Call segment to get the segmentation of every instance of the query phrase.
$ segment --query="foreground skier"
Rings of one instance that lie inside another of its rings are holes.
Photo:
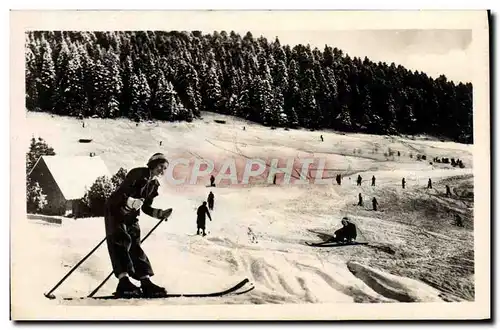
[[[165,156],[159,152],[150,158],[146,167],[133,168],[127,175],[123,182],[109,198],[106,203],[105,224],[107,243],[114,274],[119,280],[115,295],[119,297],[125,297],[142,295],[148,297],[166,295],[166,290],[162,287],[158,286],[149,279],[154,275],[150,261],[141,247],[140,238],[140,227],[138,221],[140,210],[153,218],[164,219],[170,215],[172,209],[162,210],[151,207],[153,200],[158,194],[159,183],[158,178],[163,175],[169,164]],[[129,276],[141,282],[140,288],[130,281]]]

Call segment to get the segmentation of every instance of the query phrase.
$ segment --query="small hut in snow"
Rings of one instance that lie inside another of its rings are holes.
[[[76,217],[84,211],[81,199],[85,194],[86,190],[93,184],[98,177],[103,176],[111,177],[110,172],[101,158],[97,156],[92,157],[84,156],[44,156],[40,157],[27,176],[34,182],[38,182],[43,191],[47,196],[47,205],[44,213],[56,215],[66,215],[71,214]]]

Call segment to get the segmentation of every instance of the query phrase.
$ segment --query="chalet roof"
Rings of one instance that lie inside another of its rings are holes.
[[[38,166],[40,162],[44,162],[55,180],[65,199],[68,200],[79,199],[83,197],[86,191],[95,181],[100,176],[104,176],[111,177],[110,173],[104,162],[100,157],[96,156],[91,157],[87,156],[41,156],[33,168],[34,169]]]

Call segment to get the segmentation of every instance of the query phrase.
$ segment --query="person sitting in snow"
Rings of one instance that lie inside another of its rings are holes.
[[[200,229],[202,232],[203,236],[206,236],[205,227],[206,220],[205,215],[209,215],[208,216],[211,222],[212,221],[211,216],[207,207],[207,202],[205,201],[204,200],[203,204],[198,207],[197,212],[197,235],[201,234],[200,233]]]
[[[350,221],[347,217],[344,217],[341,221],[343,227],[335,231],[333,241],[340,242],[346,242],[344,241],[350,242],[356,239],[357,235],[357,232],[356,225]]]
[[[147,297],[160,296],[166,294],[166,289],[151,282],[150,277],[154,275],[150,261],[141,246],[141,234],[138,217],[141,209],[145,214],[158,219],[165,219],[171,214],[172,208],[164,210],[151,207],[153,200],[158,194],[159,183],[158,178],[163,175],[169,163],[164,154],[156,153],[149,160],[146,167],[140,167],[130,170],[122,183],[111,195],[106,201],[104,219],[107,244],[114,275],[118,278],[119,282],[116,289],[115,295],[119,297],[137,296],[141,294]],[[140,288],[130,281],[129,276],[142,283]]]

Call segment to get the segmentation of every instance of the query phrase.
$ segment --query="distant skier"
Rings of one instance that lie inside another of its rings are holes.
[[[324,140],[323,135],[320,135],[321,140],[323,143]]]
[[[205,200],[202,205],[198,207],[197,212],[197,235],[199,235],[201,228],[203,236],[206,236],[205,226],[206,220],[205,215],[209,215],[208,216],[211,222],[212,221],[211,216],[207,207],[207,203]]]
[[[162,141],[161,142],[160,140],[159,145],[162,146]]]
[[[277,177],[276,173],[273,178],[273,184],[276,185]]]
[[[402,189],[405,189],[405,184],[406,182],[404,177],[402,180]]]
[[[244,125],[243,128],[244,132],[246,129],[246,127]]]
[[[358,202],[357,206],[363,206],[363,200],[362,195],[363,194],[359,193],[358,198]]]
[[[341,176],[342,175],[338,174],[336,176],[336,181],[338,185],[341,185]]]
[[[210,181],[210,185],[211,187],[215,187],[215,177],[212,175],[211,174]]]
[[[334,237],[331,241],[343,242],[345,241],[350,242],[356,239],[357,235],[357,230],[356,225],[349,221],[348,217],[344,217],[341,221],[343,227],[335,231],[334,236]]]
[[[398,157],[400,157],[400,151],[397,152]]]
[[[214,206],[214,195],[212,191],[210,191],[210,192],[207,199],[208,203],[208,206],[210,210],[213,210]]]
[[[372,176],[372,186],[375,186],[375,182],[376,180],[375,176]]]
[[[111,195],[106,201],[104,218],[107,244],[114,274],[119,280],[116,290],[116,295],[122,297],[142,295],[147,297],[160,296],[166,294],[165,289],[152,283],[149,277],[154,275],[151,264],[141,246],[141,234],[138,217],[141,209],[145,214],[158,219],[164,219],[171,213],[172,209],[163,210],[152,207],[153,200],[158,194],[159,183],[157,178],[163,175],[169,163],[164,154],[156,153],[149,160],[146,167],[140,167],[130,170],[122,183]],[[130,281],[129,276],[141,282],[140,288]]]
[[[428,181],[427,189],[432,189],[432,181],[430,177]]]
[[[357,180],[357,186],[361,186],[362,178],[360,175],[358,175]]]
[[[378,202],[376,198],[374,197],[373,196],[372,202],[373,210],[376,211],[377,211]]]
[[[446,197],[451,197],[451,191],[449,185],[446,185]]]

